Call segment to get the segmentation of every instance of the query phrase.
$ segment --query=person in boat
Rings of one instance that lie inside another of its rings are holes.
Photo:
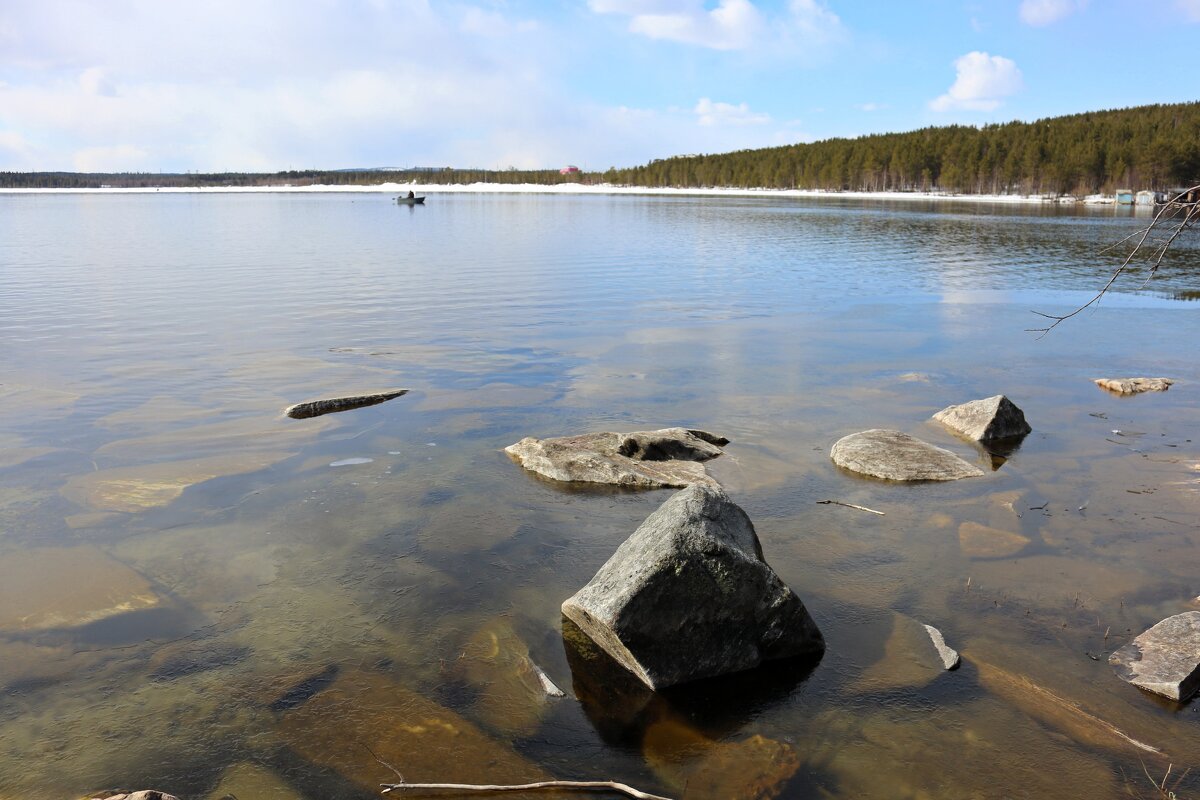
[[[410,199],[414,199],[415,195],[414,191],[410,190],[408,193],[407,198]]]

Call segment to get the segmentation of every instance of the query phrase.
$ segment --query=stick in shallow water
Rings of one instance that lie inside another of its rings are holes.
[[[617,792],[621,793],[636,800],[671,800],[669,798],[642,792],[627,785],[611,781],[579,781],[554,780],[520,785],[485,785],[442,783],[415,783],[381,784],[383,794],[398,790],[446,790],[494,792],[550,789],[570,789]]]
[[[836,500],[823,500],[821,501],[815,501],[819,504],[834,504],[882,516],[886,514],[884,512],[872,509],[862,506],[843,502]]]

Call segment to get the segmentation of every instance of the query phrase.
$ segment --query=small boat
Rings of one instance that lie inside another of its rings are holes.
[[[395,199],[398,204],[407,205],[424,204],[425,196],[407,197],[400,196]]]

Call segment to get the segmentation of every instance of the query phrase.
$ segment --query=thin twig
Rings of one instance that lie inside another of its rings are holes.
[[[1136,243],[1102,288],[1088,301],[1067,314],[1057,315],[1035,311],[1031,313],[1053,321],[1046,328],[1026,329],[1044,336],[1060,324],[1099,302],[1111,288],[1120,276],[1126,272],[1136,257],[1150,247],[1151,266],[1148,271],[1147,282],[1157,274],[1166,253],[1181,234],[1200,221],[1200,202],[1194,201],[1186,202],[1181,199],[1200,190],[1200,184],[1178,194],[1163,205],[1155,215],[1148,226],[1132,233],[1102,251],[1106,252],[1136,238]],[[1176,219],[1180,219],[1162,240],[1150,240],[1151,234],[1160,232],[1167,222]]]
[[[381,784],[384,788],[381,793],[385,794],[395,790],[447,790],[489,792],[567,789],[618,792],[637,800],[671,800],[664,797],[643,792],[621,783],[610,781],[576,781],[555,780],[519,785],[485,785],[442,783],[415,783]]]
[[[836,500],[824,500],[820,501],[815,501],[819,504],[834,504],[882,516],[886,513],[859,505],[844,502]]]

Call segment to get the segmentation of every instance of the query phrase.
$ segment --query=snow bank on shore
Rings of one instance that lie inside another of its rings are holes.
[[[483,183],[448,185],[383,183],[372,185],[322,185],[300,186],[285,185],[238,187],[76,188],[0,189],[0,194],[105,194],[190,193],[207,194],[234,193],[406,193],[411,190],[419,194],[464,193],[598,195],[704,196],[737,197],[851,199],[949,201],[989,203],[1030,204],[1074,202],[1074,198],[1062,198],[1038,195],[955,194],[938,192],[878,192],[720,188],[697,188],[637,187],[602,184],[588,185],[569,183],[552,185]]]

